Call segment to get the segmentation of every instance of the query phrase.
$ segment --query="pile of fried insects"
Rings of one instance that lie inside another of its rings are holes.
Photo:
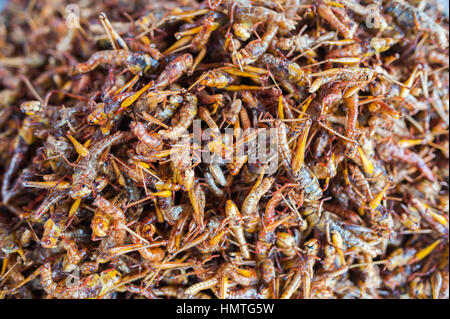
[[[13,1],[7,2],[0,15],[0,165],[1,198],[0,211],[0,298],[391,298],[449,298],[449,37],[448,18],[434,1],[372,0],[277,0],[79,1],[77,5],[57,1]],[[266,136],[272,156],[253,160],[250,144],[264,131],[273,132]],[[202,144],[192,143],[200,130]],[[214,160],[201,159],[207,151]]]

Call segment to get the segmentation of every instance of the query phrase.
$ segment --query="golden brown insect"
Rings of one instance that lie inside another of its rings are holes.
[[[257,224],[256,212],[258,204],[262,196],[263,196],[268,192],[272,185],[274,181],[274,177],[266,177],[262,179],[261,178],[257,181],[245,199],[242,205],[241,209],[241,213],[245,221],[244,224],[246,231],[250,232],[254,232]]]
[[[107,50],[97,52],[92,55],[87,62],[81,63],[77,65],[74,69],[73,74],[76,74],[89,72],[101,65],[109,64],[118,66],[127,67],[131,72],[135,73],[142,72],[146,72],[157,67],[159,63],[155,60],[149,55],[145,53],[137,52],[133,52],[125,50]]]
[[[305,199],[312,201],[318,200],[322,195],[322,190],[319,183],[317,179],[310,170],[307,166],[303,166],[295,175],[290,169],[292,166],[292,157],[291,152],[288,145],[287,138],[287,129],[285,124],[279,121],[275,123],[277,128],[278,144],[279,153],[284,165],[289,168],[288,172],[291,178],[292,182],[297,183],[300,189],[303,189],[305,193]]]
[[[352,96],[345,99],[347,110],[346,122],[345,129],[345,136],[350,139],[354,139],[357,132],[358,116],[358,105],[359,99],[358,94],[353,94]],[[356,145],[350,142],[346,144],[346,155],[350,157],[354,157],[356,150]]]
[[[299,34],[292,37],[282,38],[278,38],[276,41],[275,46],[281,50],[293,52],[298,52],[305,51],[321,44],[325,44],[329,41],[336,37],[336,32],[328,32],[318,37],[314,37],[307,34],[303,34],[299,33]]]
[[[69,238],[66,236],[62,236],[62,245],[66,251],[66,255],[64,256],[63,263],[63,270],[66,272],[72,272],[76,267],[79,262],[85,257],[86,253],[86,249],[84,248],[79,248],[77,244],[73,239]]]
[[[274,56],[268,53],[265,53],[258,62],[263,66],[268,66],[270,70],[274,75],[276,77],[287,80],[292,81],[299,85],[304,85],[308,79],[307,75],[298,64],[294,62],[290,62],[289,60]]]
[[[97,176],[99,167],[101,164],[100,159],[103,154],[108,148],[117,143],[124,137],[123,133],[119,132],[108,138],[103,139],[92,145],[88,156],[82,158],[78,167],[72,177],[72,186],[69,194],[73,199],[85,197],[92,192],[92,184]]]
[[[373,80],[374,80],[377,74],[374,70],[367,68],[351,67],[349,68],[335,68],[320,72],[316,73],[313,73],[309,76],[316,78],[311,84],[309,90],[310,93],[314,93],[324,84],[336,81],[355,82],[361,82],[368,83]]]
[[[280,28],[285,29],[288,31],[294,29],[297,23],[293,20],[286,17],[284,13],[279,13],[270,9],[260,6],[256,7],[242,7],[237,9],[235,13],[235,17],[237,21],[248,22],[266,21],[268,20],[272,22],[277,24]]]
[[[101,209],[97,209],[93,218],[91,222],[91,226],[93,235],[100,238],[102,237],[106,237],[108,235],[108,231],[111,223],[109,218],[106,213],[104,213]]]
[[[130,122],[130,127],[134,135],[144,144],[151,149],[158,150],[162,149],[163,144],[162,140],[157,133],[148,133],[145,127],[142,123],[138,122]]]
[[[411,151],[400,146],[392,140],[387,140],[379,144],[378,152],[381,158],[386,161],[398,160],[403,162],[417,167],[423,175],[431,181],[435,179],[434,175],[422,157]]]
[[[308,299],[310,295],[311,283],[311,279],[313,275],[313,267],[315,263],[315,258],[313,258],[317,255],[319,248],[319,244],[317,240],[313,239],[305,243],[306,262],[305,260],[304,270],[295,269],[291,271],[292,277],[284,289],[281,299],[290,299],[293,294],[299,289],[303,281],[303,298]]]
[[[269,24],[267,30],[261,38],[257,40],[252,41],[249,43],[242,49],[237,54],[236,58],[240,63],[242,65],[251,64],[258,60],[261,55],[268,49],[278,30],[278,26],[275,24]]]
[[[82,299],[98,297],[106,292],[117,283],[120,281],[121,277],[120,273],[115,270],[106,271],[100,275],[96,274],[90,276],[84,279],[83,282],[74,287],[69,287],[64,283],[55,283],[52,278],[52,271],[50,263],[45,264],[40,267],[41,284],[46,292],[53,297],[63,299]]]
[[[233,201],[229,200],[225,206],[225,210],[226,214],[229,219],[229,225],[230,229],[237,241],[240,247],[241,252],[244,259],[250,259],[250,254],[247,245],[244,233],[243,223],[242,216],[238,209],[236,205]]]
[[[90,124],[96,124],[104,126],[107,124],[111,123],[111,119],[115,117],[126,110],[131,104],[143,94],[151,87],[152,83],[150,83],[135,92],[131,91],[132,86],[136,83],[139,77],[137,75],[117,91],[113,93],[108,92],[101,103],[97,104],[95,110],[87,116],[87,122]]]
[[[336,16],[331,7],[325,4],[320,4],[317,9],[318,12],[321,17],[325,20],[335,29],[346,39],[353,39],[353,33],[351,29],[343,23],[342,23],[340,19]]]
[[[176,81],[187,72],[191,69],[193,62],[192,55],[188,54],[184,54],[177,57],[168,63],[168,64],[158,77],[155,83],[154,88],[161,90],[170,84]]]
[[[240,99],[236,99],[236,100],[232,102],[229,108],[225,111],[224,112],[224,117],[228,124],[235,124],[238,119],[238,117],[242,107],[242,102]]]
[[[142,239],[150,241],[153,241],[153,235],[155,231],[153,225],[138,224],[135,229],[136,233],[140,238],[135,235],[132,235],[131,238],[134,244],[146,244]],[[154,262],[159,262],[163,260],[165,253],[163,249],[159,247],[153,248],[143,248],[138,250],[138,251],[144,259]]]
[[[197,82],[201,85],[214,88],[217,88],[221,89],[226,87],[231,84],[234,80],[232,76],[225,72],[218,70],[209,70],[200,76]]]
[[[225,194],[223,190],[217,185],[215,180],[212,174],[208,172],[207,171],[204,175],[206,183],[207,183],[209,189],[215,196],[220,198],[224,196]]]
[[[165,139],[176,138],[180,136],[186,132],[187,128],[191,125],[194,118],[197,113],[197,98],[193,95],[187,94],[184,100],[184,104],[179,111],[179,118],[178,123],[174,126],[166,130],[162,130],[158,131],[158,135]]]
[[[267,256],[275,238],[275,233],[276,227],[280,223],[276,219],[276,208],[284,198],[283,192],[286,188],[298,186],[295,184],[285,184],[275,192],[267,203],[265,211],[263,220],[263,224],[259,231],[255,249],[257,254],[263,256]],[[278,236],[282,233],[277,233],[277,240]]]

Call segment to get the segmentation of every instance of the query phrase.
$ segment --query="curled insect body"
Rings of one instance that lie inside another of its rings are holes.
[[[182,135],[192,123],[197,112],[197,99],[195,95],[187,94],[184,100],[184,103],[179,112],[179,119],[178,123],[174,126],[166,130],[162,130],[158,131],[158,135],[166,139],[176,138]]]
[[[133,244],[145,244],[145,243],[141,238],[147,240],[152,241],[153,239],[152,237],[155,231],[153,225],[138,224],[135,229],[136,234],[142,238],[137,237],[134,233],[131,237]],[[165,253],[163,249],[159,247],[153,248],[144,248],[138,249],[138,251],[144,259],[153,262],[159,262],[164,259]]]
[[[77,168],[72,176],[72,186],[69,195],[75,199],[84,197],[88,195],[92,192],[92,184],[96,179],[101,162],[101,158],[104,152],[113,145],[120,142],[126,134],[119,132],[110,137],[99,140],[89,148],[89,154],[80,161]]]
[[[242,286],[252,286],[256,284],[259,280],[259,278],[255,269],[251,268],[246,268],[242,269],[242,268],[231,267],[230,271],[228,273],[232,279],[233,281]]]
[[[221,198],[225,195],[224,191],[217,185],[215,180],[212,174],[208,172],[207,171],[204,175],[209,191],[211,191],[214,195],[215,196]]]
[[[227,110],[224,111],[224,117],[228,124],[235,124],[238,119],[238,117],[242,107],[242,102],[240,99],[236,99],[230,106]]]
[[[168,64],[165,68],[160,74],[155,82],[154,88],[161,90],[170,84],[175,82],[192,68],[193,60],[192,55],[188,54],[184,54],[177,57],[168,63]]]
[[[192,285],[185,290],[185,295],[190,296],[196,295],[197,294],[203,290],[210,289],[215,287],[220,283],[221,279],[222,278],[227,276],[230,271],[231,265],[227,263],[228,264],[224,264],[217,270],[216,274],[208,279],[202,281]]]
[[[236,9],[235,16],[236,20],[241,22],[250,22],[267,21],[271,21],[271,23],[277,24],[280,28],[285,30],[290,31],[294,29],[297,23],[293,20],[286,17],[284,13],[279,13],[270,9],[260,6],[256,7],[241,7]]]
[[[173,118],[176,112],[181,105],[182,105],[183,99],[181,96],[177,95],[173,95],[166,101],[165,105],[161,106],[160,105],[156,106],[156,109],[154,114],[154,118],[163,122],[165,122]],[[144,112],[144,118],[149,118],[150,122],[154,122],[154,119],[149,117]],[[147,101],[144,102],[144,104],[148,103],[149,101],[148,99],[149,95],[147,95]],[[152,108],[149,105],[148,108]]]
[[[108,235],[108,231],[111,223],[109,218],[106,213],[104,213],[101,209],[97,209],[91,222],[91,227],[93,235],[100,238],[105,237]]]
[[[314,73],[309,76],[316,78],[312,83],[309,88],[309,92],[312,93],[316,92],[320,87],[327,83],[340,81],[345,82],[359,82],[368,83],[373,80],[374,80],[378,73],[373,70],[369,68],[352,67],[348,68],[333,68],[322,72]]]
[[[155,112],[154,117],[160,120],[165,121],[166,119],[170,119],[173,115],[172,111],[180,105],[182,101],[182,97],[178,93],[180,92],[173,90],[163,91],[157,90],[159,91],[148,91],[142,95],[142,98],[136,101],[134,109],[138,112],[142,113],[144,119],[148,119],[148,112]],[[166,116],[162,117],[157,113],[163,113],[167,107],[169,109]],[[162,103],[164,107],[160,107]],[[150,82],[151,86],[153,84]]]
[[[65,250],[66,248],[66,255],[64,256],[63,263],[63,270],[66,272],[71,272],[76,268],[78,263],[85,257],[86,253],[86,249],[84,248],[79,248],[77,244],[73,239],[69,238],[66,236],[62,236],[62,244],[64,248]]]
[[[248,155],[243,152],[244,146],[245,145],[241,144],[236,147],[235,153],[233,157],[233,159],[231,163],[227,163],[226,165],[229,172],[232,176],[238,175],[244,165],[247,161],[248,159]],[[240,143],[239,140],[238,143]]]
[[[295,184],[284,184],[281,188],[274,193],[267,204],[266,207],[263,220],[263,226],[259,229],[258,238],[255,249],[259,257],[267,256],[270,249],[275,240],[275,235],[276,227],[279,223],[279,221],[276,221],[276,213],[275,209],[284,198],[283,192],[286,188],[298,186]]]
[[[145,127],[142,123],[138,122],[130,122],[130,127],[134,135],[143,143],[148,147],[151,149],[157,150],[161,150],[163,145],[163,143],[161,139],[158,134],[153,133],[153,134],[147,132],[146,128]]]
[[[236,205],[233,201],[229,200],[226,205],[225,210],[226,214],[229,219],[229,225],[230,229],[237,241],[239,245],[242,255],[244,259],[250,259],[250,254],[247,245],[244,233],[243,223],[241,214],[238,209]]]
[[[259,103],[258,99],[256,99],[254,95],[249,91],[242,91],[241,93],[242,101],[245,102],[248,107],[252,109],[258,107]]]
[[[298,187],[305,192],[305,199],[312,202],[317,200],[321,198],[323,194],[322,190],[319,183],[317,179],[311,171],[307,166],[302,166],[298,173],[294,174],[291,169],[292,165],[292,157],[291,152],[288,145],[287,138],[287,128],[285,124],[278,120],[275,124],[277,128],[278,144],[278,150],[284,165],[288,170],[288,174],[293,182],[298,184]]]
[[[100,297],[121,280],[121,275],[118,271],[114,270],[105,271],[100,275],[97,274],[91,275],[84,279],[81,284],[75,287],[70,287],[63,283],[54,283],[52,276],[51,263],[46,263],[40,267],[41,284],[47,294],[55,298],[66,299],[82,299]]]
[[[329,41],[336,37],[336,32],[328,32],[324,34],[317,37],[314,37],[307,34],[299,34],[292,37],[286,38],[278,38],[275,43],[275,47],[279,48],[280,50],[294,52],[303,52],[313,48],[321,44],[325,44]]]
[[[222,133],[221,133],[219,128],[216,123],[211,116],[210,112],[206,108],[201,106],[198,110],[199,117],[204,121],[205,121],[208,126],[211,130],[212,136],[214,139],[218,139],[221,140]]]
[[[56,248],[60,238],[63,233],[64,229],[66,225],[68,205],[68,201],[66,200],[59,204],[53,212],[50,217],[44,224],[44,231],[40,242],[42,247],[47,248]]]
[[[327,182],[330,178],[331,178],[335,177],[337,173],[337,165],[335,157],[333,152],[331,155],[324,159],[325,162],[321,161],[311,167],[311,170],[318,180],[319,179],[326,179]]]
[[[128,251],[128,247],[122,247],[125,241],[126,237],[126,231],[122,220],[118,219],[119,220],[113,220],[110,226],[108,236],[103,238],[99,246],[99,257],[97,258],[97,262],[102,263],[110,262],[109,261],[116,256]]]
[[[85,73],[93,70],[101,65],[109,64],[117,66],[122,66],[127,68],[134,73],[143,72],[148,72],[149,70],[156,69],[159,63],[155,60],[149,55],[145,53],[139,52],[133,52],[125,50],[108,50],[96,52],[92,55],[87,62],[81,63],[77,65],[74,69],[73,74]]]
[[[241,21],[239,22],[234,23],[232,29],[233,29],[233,33],[239,40],[246,41],[251,37],[252,27],[252,22]]]
[[[417,167],[422,174],[431,181],[434,181],[435,179],[434,175],[422,157],[411,151],[398,145],[397,143],[392,140],[387,140],[378,144],[378,153],[381,158],[386,161],[393,161],[398,160]]]
[[[197,294],[203,290],[206,290],[214,287],[219,283],[219,279],[215,277],[212,278],[195,284],[186,289],[184,293],[185,293],[186,296],[192,296]]]
[[[111,218],[114,220],[118,220],[125,221],[125,216],[123,211],[112,203],[100,195],[97,195],[93,203],[94,205],[100,209]]]
[[[325,4],[320,4],[317,9],[320,16],[325,20],[335,29],[346,39],[353,39],[354,34],[353,33],[351,29],[343,23],[341,21],[335,14],[331,8],[331,7]]]
[[[305,194],[305,200],[312,201],[310,202],[317,200],[323,196],[323,193],[319,183],[315,175],[311,171],[308,167],[304,166],[300,170],[298,174],[294,176],[294,181],[299,184],[300,189],[304,190]]]
[[[209,172],[211,173],[214,178],[214,179],[220,186],[225,187],[229,186],[230,183],[220,166],[215,164],[210,164],[208,167]]]
[[[212,109],[213,109],[212,113],[215,113],[215,109],[216,110],[224,105],[225,100],[225,96],[222,94],[217,94],[211,95],[206,92],[206,90],[202,90],[197,93],[197,97],[198,97],[200,103],[211,105]]]
[[[278,30],[278,26],[275,24],[269,24],[267,31],[264,34],[261,39],[255,40],[247,44],[244,48],[239,51],[236,57],[239,61],[241,65],[245,65],[254,63],[257,60],[266,52],[275,36]]]
[[[307,83],[308,77],[307,75],[298,64],[294,62],[290,62],[289,60],[278,57],[268,53],[266,53],[260,58],[259,63],[264,67],[267,65],[276,78],[277,77],[291,81],[293,81],[299,85],[303,85]]]
[[[276,235],[276,247],[285,255],[289,257],[293,257],[296,255],[297,251],[297,243],[295,240],[294,236],[288,233],[284,232],[278,232]]]
[[[327,59],[339,58],[348,57],[357,57],[362,56],[366,57],[389,50],[392,46],[399,41],[391,38],[379,38],[373,37],[369,42],[352,44],[346,47],[330,51],[327,55]]]
[[[246,223],[244,223],[246,231],[250,232],[254,232],[257,224],[257,215],[256,213],[258,204],[262,196],[263,196],[268,192],[272,185],[274,181],[274,177],[268,177],[258,180],[253,187],[245,199],[242,205],[241,210],[242,215]]]
[[[221,89],[226,87],[231,84],[234,80],[232,76],[225,72],[215,69],[217,70],[210,70],[201,75],[197,82],[201,85],[209,87]]]

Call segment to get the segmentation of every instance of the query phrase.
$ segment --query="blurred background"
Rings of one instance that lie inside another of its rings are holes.
[[[449,1],[447,0],[433,0],[431,1],[435,1],[441,4],[447,17],[449,16]],[[7,0],[0,0],[0,10],[1,12],[7,2],[9,1]],[[73,2],[76,3],[76,1]]]

